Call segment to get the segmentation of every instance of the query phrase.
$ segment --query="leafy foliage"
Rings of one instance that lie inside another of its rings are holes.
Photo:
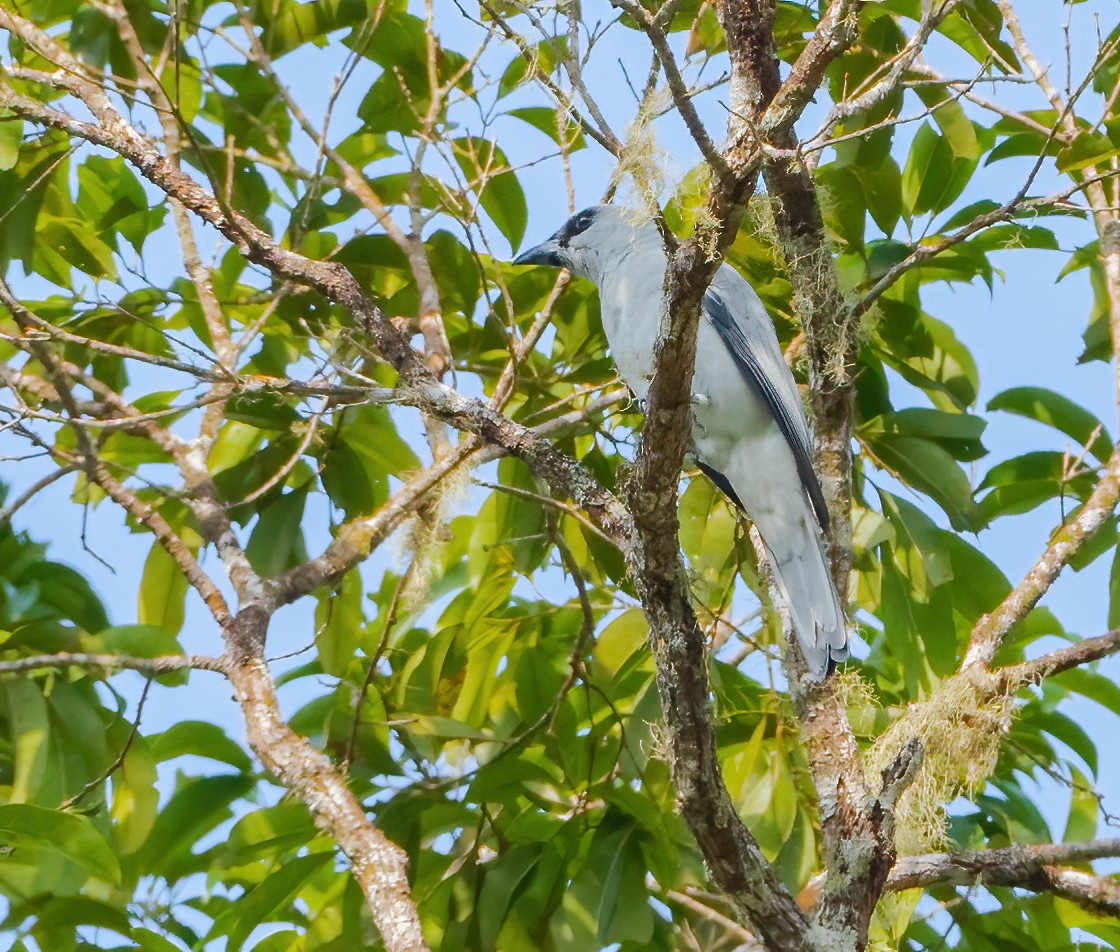
[[[428,942],[441,949],[672,949],[725,942],[724,926],[688,901],[707,877],[677,806],[659,736],[660,711],[645,626],[617,550],[520,462],[506,458],[470,476],[460,467],[406,527],[398,563],[355,568],[313,594],[312,653],[276,670],[301,701],[289,724],[339,765],[379,828],[406,851]],[[345,265],[389,317],[419,332],[435,297],[457,386],[490,397],[542,310],[554,329],[519,359],[504,413],[529,427],[580,410],[550,438],[610,488],[623,481],[640,418],[629,405],[593,403],[615,380],[592,289],[575,280],[556,293],[555,276],[510,266],[538,202],[532,163],[575,164],[591,139],[579,115],[539,94],[569,54],[567,33],[504,3],[425,16],[399,1],[287,0],[232,11],[228,4],[125,4],[130,35],[99,5],[26,0],[19,9],[129,100],[142,85],[130,34],[167,98],[181,166],[291,250]],[[1114,437],[1098,415],[1043,385],[1006,391],[980,406],[977,364],[945,318],[929,313],[931,285],[984,282],[998,303],[1000,256],[1029,248],[1066,256],[1068,280],[1090,281],[1096,301],[1084,324],[1084,361],[1112,356],[1099,246],[1086,238],[1068,255],[1055,237],[1061,204],[1040,205],[963,236],[970,222],[1000,206],[974,197],[973,179],[987,164],[1034,156],[1075,184],[1120,152],[1116,117],[1060,146],[1031,126],[966,106],[952,84],[916,85],[842,121],[814,173],[845,291],[857,301],[895,267],[943,241],[953,245],[902,270],[865,315],[856,366],[853,593],[864,661],[854,663],[849,714],[865,746],[958,669],[974,625],[1010,591],[1008,577],[982,551],[987,528],[1041,509],[1059,533],[1096,486]],[[314,291],[281,284],[226,243],[198,266],[213,289],[239,381],[211,420],[197,386],[218,379],[223,349],[194,276],[167,257],[175,225],[161,194],[121,157],[3,116],[0,120],[0,264],[40,331],[30,333],[11,309],[1,322],[12,418],[62,466],[81,454],[82,431],[61,421],[71,409],[27,337],[52,342],[84,402],[186,431],[212,427],[204,462],[259,574],[275,578],[379,510],[431,456],[416,412],[343,391],[396,382],[347,311]],[[163,675],[150,689],[185,715],[163,733],[134,730],[124,682],[72,664],[0,679],[0,885],[13,949],[374,949],[379,941],[360,890],[326,836],[190,698],[201,672]],[[781,634],[746,531],[713,486],[693,472],[680,498],[681,541],[695,598],[714,645],[711,674],[723,772],[734,804],[791,891],[800,894],[820,867],[820,820],[793,709],[776,664]],[[189,585],[165,547],[153,541],[128,624],[114,626],[87,581],[8,526],[0,531],[0,661],[72,651],[151,657],[193,650]],[[1092,838],[1103,813],[1092,793],[1101,753],[1069,713],[1069,698],[1087,697],[1120,716],[1117,688],[1091,667],[1023,692],[991,775],[954,806],[945,841],[975,848],[1060,839],[1038,810],[1035,782],[1053,773],[1069,778],[1067,839]],[[1115,944],[1117,928],[1054,896],[936,887],[921,901],[881,904],[872,940],[881,948],[937,949],[949,927],[955,949],[1072,948],[1087,935]],[[206,535],[175,484],[168,447],[138,425],[90,427],[101,460],[197,555]],[[783,346],[796,342],[796,307],[764,199],[753,203],[726,258],[750,280],[774,315]],[[866,4],[856,45],[830,65],[825,90],[835,102],[881,73],[905,44],[918,3]],[[996,77],[1019,69],[993,2],[974,0],[944,19],[938,34]],[[669,23],[674,38],[688,43],[690,78],[726,45],[711,4],[683,2]],[[1049,429],[1017,456],[991,461],[983,432],[995,414],[1017,414]],[[1075,638],[1044,606],[1018,625],[998,660],[1020,661],[1044,638]],[[780,2],[774,29],[779,59],[794,61],[816,21],[809,5]],[[322,63],[354,80],[331,106],[330,149],[317,147],[325,110],[303,117],[303,84],[328,88]],[[696,174],[667,197],[669,225],[684,232],[701,214]],[[1111,623],[1120,617],[1120,558],[1111,524],[1081,557],[1112,559]],[[13,74],[2,82],[46,104],[65,96],[42,75]],[[104,491],[82,472],[68,482],[75,506],[111,506]],[[498,19],[518,25],[520,39],[468,49]],[[40,55],[13,37],[4,63],[47,70]],[[915,132],[883,121],[923,109]],[[426,261],[433,288],[418,282],[415,260]],[[1116,74],[1116,47],[1096,75]]]

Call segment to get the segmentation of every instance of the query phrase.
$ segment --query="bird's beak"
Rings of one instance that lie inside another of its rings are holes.
[[[524,251],[513,260],[513,265],[541,265],[559,268],[565,267],[565,263],[562,257],[562,250],[556,238],[550,238],[544,242]]]

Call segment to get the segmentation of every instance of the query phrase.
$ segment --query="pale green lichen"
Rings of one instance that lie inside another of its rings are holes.
[[[658,144],[653,120],[664,111],[670,100],[667,90],[659,90],[643,100],[635,117],[627,127],[624,134],[624,143],[611,179],[611,188],[615,189],[629,179],[633,191],[624,206],[625,213],[636,224],[647,222],[659,211],[661,198],[670,176],[670,161],[668,153]]]
[[[449,526],[451,521],[459,512],[466,497],[470,474],[468,466],[456,466],[441,479],[426,502],[403,527],[397,537],[402,559],[407,561],[406,577],[400,597],[401,608],[408,611],[424,603],[436,563],[443,548],[451,537]]]
[[[975,795],[994,770],[1001,743],[1010,728],[1016,706],[1013,697],[1002,693],[994,695],[973,684],[965,675],[958,675],[941,684],[928,699],[914,704],[880,736],[864,756],[865,771],[874,789],[880,782],[881,775],[907,741],[914,737],[922,742],[923,758],[912,782],[899,799],[895,814],[895,845],[900,855],[916,855],[947,846],[946,805],[957,797]]]
[[[813,922],[805,933],[806,946],[820,952],[857,952],[859,947],[855,931],[848,927],[828,927],[819,922]]]
[[[856,668],[844,667],[837,670],[831,677],[831,690],[839,705],[847,710],[877,708],[879,703],[873,686]]]

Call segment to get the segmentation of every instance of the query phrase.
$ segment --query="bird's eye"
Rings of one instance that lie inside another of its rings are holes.
[[[577,231],[585,231],[592,223],[593,217],[590,213],[586,212],[576,218],[576,227]]]

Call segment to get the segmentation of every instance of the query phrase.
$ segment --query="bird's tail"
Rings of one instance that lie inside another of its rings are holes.
[[[843,610],[820,543],[819,531],[806,505],[803,516],[781,527],[781,531],[767,533],[759,526],[767,546],[774,580],[790,611],[792,625],[812,675],[819,679],[825,677],[835,665],[848,657],[848,637]]]

